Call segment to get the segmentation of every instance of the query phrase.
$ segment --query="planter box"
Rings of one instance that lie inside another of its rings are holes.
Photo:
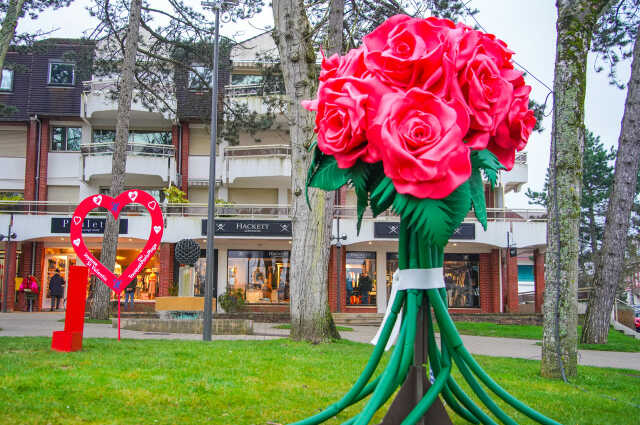
[[[166,311],[187,311],[191,312],[198,311],[204,311],[204,297],[155,297],[155,312]],[[216,301],[215,297],[212,301],[212,311],[215,312],[216,308]]]

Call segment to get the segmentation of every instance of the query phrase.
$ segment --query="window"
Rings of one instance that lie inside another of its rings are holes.
[[[445,254],[444,263],[444,277],[446,289],[448,297],[448,306],[451,308],[476,308],[480,307],[479,298],[479,255],[451,254]]]
[[[189,89],[196,90],[203,90],[208,89],[209,85],[212,80],[212,73],[210,68],[200,65],[192,66],[193,70],[189,71],[188,81],[188,85]],[[195,70],[196,72],[192,71]]]
[[[12,91],[13,89],[14,70],[4,69],[2,71],[2,80],[0,86],[0,91]]]
[[[80,144],[82,136],[82,131],[80,127],[52,127],[51,144],[51,151],[80,151]]]
[[[166,145],[172,145],[172,137],[171,132],[163,131],[130,131],[129,136],[129,143],[153,144]],[[93,131],[93,143],[113,143],[115,140],[115,130],[108,130],[101,129]]]
[[[49,85],[64,86],[73,86],[75,81],[75,65],[70,63],[54,62],[49,63]]]
[[[231,82],[232,86],[258,85],[262,83],[263,79],[262,75],[256,75],[236,74],[232,74],[231,78]]]
[[[376,305],[377,290],[376,281],[376,252],[346,252],[346,305]]]
[[[289,291],[290,265],[289,261],[290,251],[278,251],[228,250],[228,277],[227,286],[229,290],[242,290],[247,303],[289,303]]]

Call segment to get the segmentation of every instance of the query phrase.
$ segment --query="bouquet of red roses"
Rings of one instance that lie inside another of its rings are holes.
[[[471,423],[496,424],[462,389],[451,376],[452,364],[456,364],[465,380],[490,412],[503,424],[516,424],[489,396],[480,382],[508,404],[539,423],[553,425],[557,423],[535,411],[510,395],[486,374],[466,349],[447,310],[443,274],[444,247],[471,208],[486,230],[487,219],[483,175],[494,186],[500,169],[510,170],[514,164],[516,151],[524,148],[536,122],[533,111],[528,108],[531,88],[525,84],[522,72],[515,70],[511,58],[513,54],[502,41],[462,24],[436,18],[418,19],[400,15],[390,18],[366,37],[362,46],[345,54],[323,59],[317,99],[303,103],[306,108],[317,113],[315,130],[318,136],[307,178],[307,186],[333,191],[347,184],[352,185],[357,196],[358,230],[366,207],[370,207],[375,216],[390,208],[400,216],[399,251],[399,270],[394,275],[393,294],[371,358],[353,388],[340,400],[318,414],[296,423],[300,425],[315,425],[327,420],[363,398],[371,396],[362,411],[345,423],[365,425],[404,381],[406,386],[397,393],[404,400],[391,405],[389,424],[403,418],[402,425],[411,425],[421,420],[441,394],[452,410]],[[407,401],[422,384],[416,384],[415,374],[425,381],[424,359],[413,357],[416,334],[424,326],[428,346],[428,361],[435,380],[419,401]],[[396,346],[383,372],[375,379],[370,381],[389,340],[397,338]],[[431,319],[432,310],[439,325],[441,342],[438,348]],[[431,418],[430,423],[447,423]]]
[[[528,108],[531,87],[524,84],[523,73],[514,69],[511,59],[513,53],[503,41],[462,24],[436,18],[419,19],[397,14],[364,38],[363,45],[343,55],[323,59],[317,99],[303,103],[306,108],[316,112],[317,144],[308,177],[308,185],[331,191],[351,182],[358,197],[359,221],[368,204],[376,215],[391,207],[404,218],[414,221],[416,229],[435,245],[443,246],[473,204],[476,215],[486,229],[486,214],[481,169],[493,185],[499,168],[513,168],[516,151],[524,148],[536,122],[533,111]],[[438,214],[422,217],[437,211],[450,213],[448,218]]]

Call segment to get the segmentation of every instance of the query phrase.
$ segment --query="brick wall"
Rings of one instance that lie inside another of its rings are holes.
[[[24,200],[31,201],[35,200],[35,175],[37,159],[36,158],[37,132],[37,121],[32,119],[29,124],[27,131],[26,161],[25,172]]]
[[[38,185],[38,201],[44,201],[48,200],[47,195],[47,184],[48,162],[48,156],[50,140],[49,119],[41,119],[41,132],[40,155],[40,171]]]
[[[174,251],[174,244],[166,243],[162,243],[159,250],[159,261],[160,265],[159,282],[158,296],[169,296],[169,289],[173,282]]]
[[[4,266],[8,268],[8,277],[7,282],[4,282],[5,276],[4,269],[1,277],[3,281],[3,284],[8,284],[7,299],[7,311],[9,312],[14,311],[15,303],[15,288],[16,266],[16,256],[17,242],[9,242],[8,250],[5,254],[5,262]],[[4,286],[0,292],[0,302],[3,302],[4,290]],[[3,249],[6,245],[3,242]]]
[[[337,271],[336,270],[337,248],[335,246],[331,246],[328,267],[328,297],[330,309],[333,313],[338,311]],[[346,304],[345,291],[345,279],[346,249],[341,248],[341,270],[340,283],[341,281],[340,296],[341,300],[340,307],[340,311],[344,313]]]
[[[537,248],[534,252],[534,272],[535,294],[535,313],[542,313],[542,307],[544,300],[545,279],[544,275],[545,267],[545,254],[539,250]]]
[[[189,123],[186,122],[182,124],[182,158],[180,159],[181,163],[181,171],[182,179],[181,184],[181,188],[188,196],[188,182],[189,170],[188,163],[189,155],[190,133]]]

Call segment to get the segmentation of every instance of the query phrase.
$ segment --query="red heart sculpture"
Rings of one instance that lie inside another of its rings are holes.
[[[107,195],[93,195],[85,199],[79,204],[74,212],[70,227],[70,235],[72,246],[78,257],[89,269],[95,275],[118,294],[131,282],[151,258],[160,245],[164,227],[161,209],[156,200],[149,194],[141,190],[128,190],[113,198]],[[133,202],[141,205],[149,211],[151,218],[151,229],[149,238],[141,253],[124,271],[121,276],[117,276],[95,258],[85,245],[82,233],[82,224],[87,214],[92,210],[98,207],[105,208],[117,219],[123,207]]]

